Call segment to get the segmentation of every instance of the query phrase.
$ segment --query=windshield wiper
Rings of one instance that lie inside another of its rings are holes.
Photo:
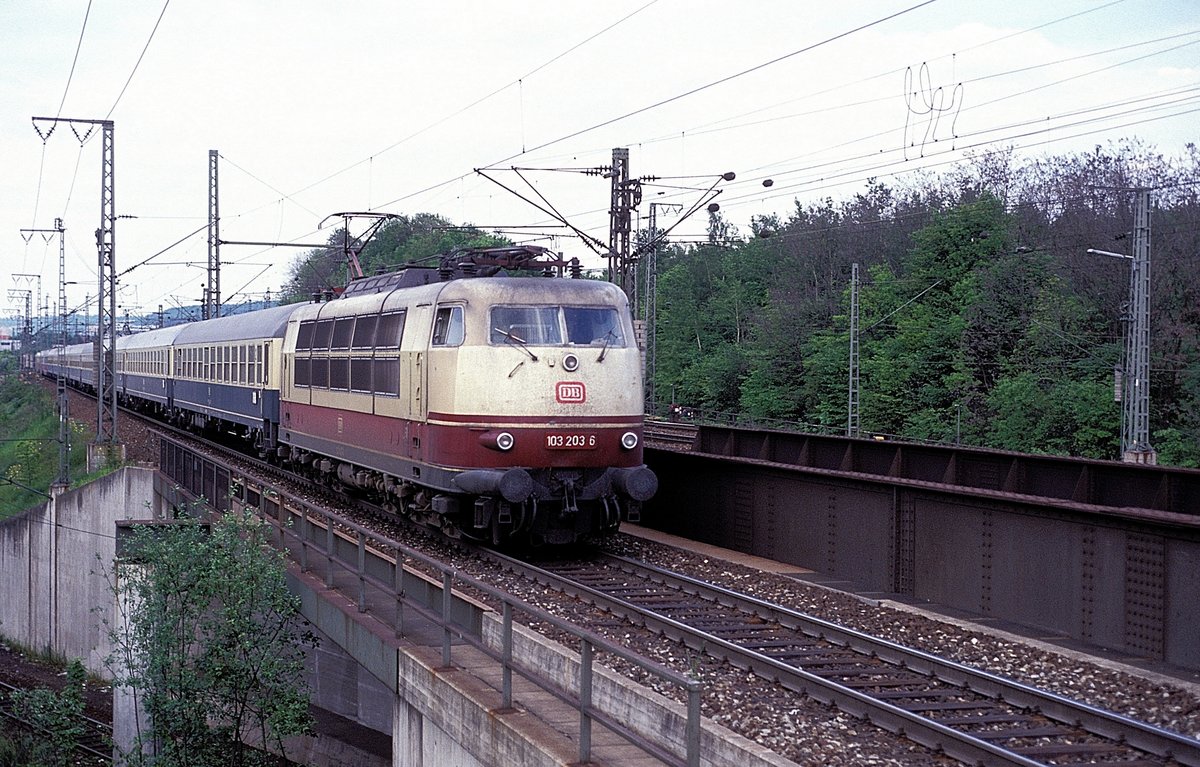
[[[617,340],[615,333],[609,328],[604,337],[604,343],[601,351],[596,361],[599,362],[603,362],[611,341]]]
[[[494,332],[501,333],[506,339],[506,343],[514,344],[529,356],[533,362],[537,362],[538,358],[527,346],[526,341],[511,333],[498,328],[493,328]]]

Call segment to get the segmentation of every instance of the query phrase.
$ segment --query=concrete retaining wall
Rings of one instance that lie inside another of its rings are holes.
[[[113,598],[108,577],[115,553],[114,524],[119,520],[150,518],[159,514],[154,493],[154,470],[142,467],[127,467],[0,523],[0,569],[6,581],[0,592],[0,634],[31,649],[82,661],[89,672],[108,677],[104,662],[111,648],[104,622],[113,615]]]

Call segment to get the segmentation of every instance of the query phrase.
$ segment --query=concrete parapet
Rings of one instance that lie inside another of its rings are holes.
[[[647,740],[666,750],[682,755],[686,736],[687,714],[686,707],[597,664],[593,666],[592,697],[594,707],[605,711]],[[513,664],[536,669],[563,689],[578,692],[580,655],[527,628],[513,624]],[[794,767],[795,763],[707,719],[701,729],[701,763],[712,767]],[[500,652],[502,645],[503,629],[500,617],[493,613],[484,615],[484,639],[491,651]]]

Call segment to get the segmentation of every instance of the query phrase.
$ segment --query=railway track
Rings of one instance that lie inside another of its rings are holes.
[[[620,557],[604,556],[592,561],[535,565],[492,553],[508,569],[713,656],[930,747],[969,765],[1118,765],[1125,767],[1200,765],[1200,741],[848,629],[682,575]]]
[[[78,765],[111,765],[113,760],[112,737],[112,726],[82,714],[75,723],[78,728],[78,735],[75,740],[75,748],[76,760],[72,763]],[[12,694],[22,689],[6,682],[0,682],[0,716],[17,726],[39,737],[49,737],[55,734],[41,726],[18,716],[13,707]]]
[[[481,556],[501,561],[505,568],[706,653],[896,733],[970,765],[1120,765],[1124,767],[1200,765],[1200,742],[1186,737],[869,636],[683,576],[619,557],[608,557],[584,564],[535,567],[486,550]],[[294,475],[226,448],[206,442],[207,449],[226,453],[270,476],[298,480]],[[195,436],[156,424],[152,427],[194,440]]]
[[[673,449],[690,450],[694,446],[699,427],[693,423],[677,422],[647,419],[644,424],[643,433],[645,442],[649,445],[667,446]]]

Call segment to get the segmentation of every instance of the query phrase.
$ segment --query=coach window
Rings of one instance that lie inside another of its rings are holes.
[[[328,350],[332,334],[333,326],[333,319],[328,320],[321,320],[316,323],[316,327],[314,333],[312,348],[319,351],[324,350]]]
[[[203,361],[200,370],[202,380],[208,380],[210,376],[210,364],[211,348],[206,346],[207,347],[203,347]]]
[[[461,306],[439,307],[435,317],[432,340],[432,346],[460,346],[464,340],[464,333],[463,310]]]
[[[238,381],[240,384],[244,384],[248,383],[247,368],[247,345],[240,345],[238,349],[239,359],[238,365],[239,365]]]
[[[379,319],[378,315],[367,315],[358,317],[354,329],[352,344],[353,349],[371,349],[375,344],[376,327]]]
[[[331,348],[340,350],[350,348],[355,322],[353,317],[335,319],[332,337]]]
[[[269,348],[269,344],[263,344],[259,357],[260,377],[260,382],[264,385],[268,384],[269,372],[269,367],[266,361],[269,357],[268,352]]]

